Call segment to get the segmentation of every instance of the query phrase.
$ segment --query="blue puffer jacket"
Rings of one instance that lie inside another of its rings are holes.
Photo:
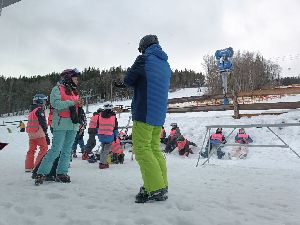
[[[139,121],[156,126],[161,126],[164,124],[167,110],[168,94],[170,82],[171,71],[169,63],[167,62],[168,58],[167,54],[162,49],[157,43],[147,48],[144,54],[138,56],[136,60],[125,76],[124,80],[124,84],[134,88],[134,96],[132,102],[132,116],[133,120]]]

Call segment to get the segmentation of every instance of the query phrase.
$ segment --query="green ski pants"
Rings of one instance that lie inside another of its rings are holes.
[[[161,126],[154,126],[138,121],[133,121],[133,130],[132,134],[133,142],[133,152],[135,153],[135,157],[140,167],[141,172],[144,184],[144,188],[149,192],[153,192],[168,186],[167,175],[166,161],[161,151],[160,144],[160,140]]]

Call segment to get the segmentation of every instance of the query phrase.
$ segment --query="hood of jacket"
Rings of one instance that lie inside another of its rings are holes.
[[[154,44],[152,45],[145,50],[145,54],[148,55],[146,54],[154,55],[159,58],[166,61],[168,60],[168,57],[166,53],[164,52],[159,44]]]

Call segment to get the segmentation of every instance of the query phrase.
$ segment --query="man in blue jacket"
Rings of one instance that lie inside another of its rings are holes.
[[[136,59],[134,63],[127,73],[124,79],[124,85],[134,88],[134,95],[131,106],[133,123],[133,131],[132,135],[133,141],[133,147],[136,158],[139,165],[144,183],[136,197],[136,203],[144,203],[150,201],[162,201],[167,199],[168,186],[166,162],[160,148],[160,136],[161,128],[164,124],[167,110],[168,94],[171,72],[167,54],[162,50],[156,35],[147,35],[140,40],[138,51],[141,53]],[[119,83],[115,85],[121,87]]]

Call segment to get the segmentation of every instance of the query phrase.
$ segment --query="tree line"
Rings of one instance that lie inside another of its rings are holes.
[[[265,59],[261,54],[247,51],[244,52],[238,51],[234,55],[233,59],[234,68],[228,78],[228,91],[232,90],[234,86],[238,92],[258,90],[263,88],[300,83],[300,77],[292,77],[280,78],[281,69],[279,65],[271,61]],[[17,78],[0,76],[0,116],[10,113],[22,113],[27,110],[32,102],[32,97],[37,93],[42,93],[49,96],[52,88],[58,81],[60,74],[54,72],[44,76],[20,77]],[[122,80],[128,69],[126,69],[120,67],[113,67],[108,70],[102,70],[93,67],[85,68],[82,72],[82,76],[80,77],[79,88],[82,96],[91,96],[88,102],[93,103],[105,100],[120,100],[132,98],[133,90],[128,88],[117,88],[112,84],[116,80]],[[221,77],[218,70],[214,56],[210,55],[204,56],[202,64],[205,70],[204,74],[196,72],[192,70],[176,70],[172,71],[170,87],[170,91],[182,88],[197,87],[206,85],[208,88],[208,94],[222,94]]]
[[[24,113],[29,107],[32,102],[33,96],[37,93],[42,93],[49,96],[53,87],[59,81],[60,74],[54,72],[44,76],[20,77],[16,78],[12,77],[5,78],[4,76],[0,76],[0,99],[1,103],[0,108],[0,116],[10,113],[15,115]],[[113,84],[114,81],[123,79],[128,69],[124,69],[121,67],[113,67],[108,70],[101,70],[98,68],[89,67],[84,69],[80,78],[79,89],[82,96],[91,96],[89,99],[89,103],[95,103],[104,100],[122,100],[130,98],[133,96],[133,90],[129,88],[116,88]],[[171,82],[171,89],[194,87],[204,83],[205,78],[203,74],[195,72],[191,70],[177,70],[172,71]]]

